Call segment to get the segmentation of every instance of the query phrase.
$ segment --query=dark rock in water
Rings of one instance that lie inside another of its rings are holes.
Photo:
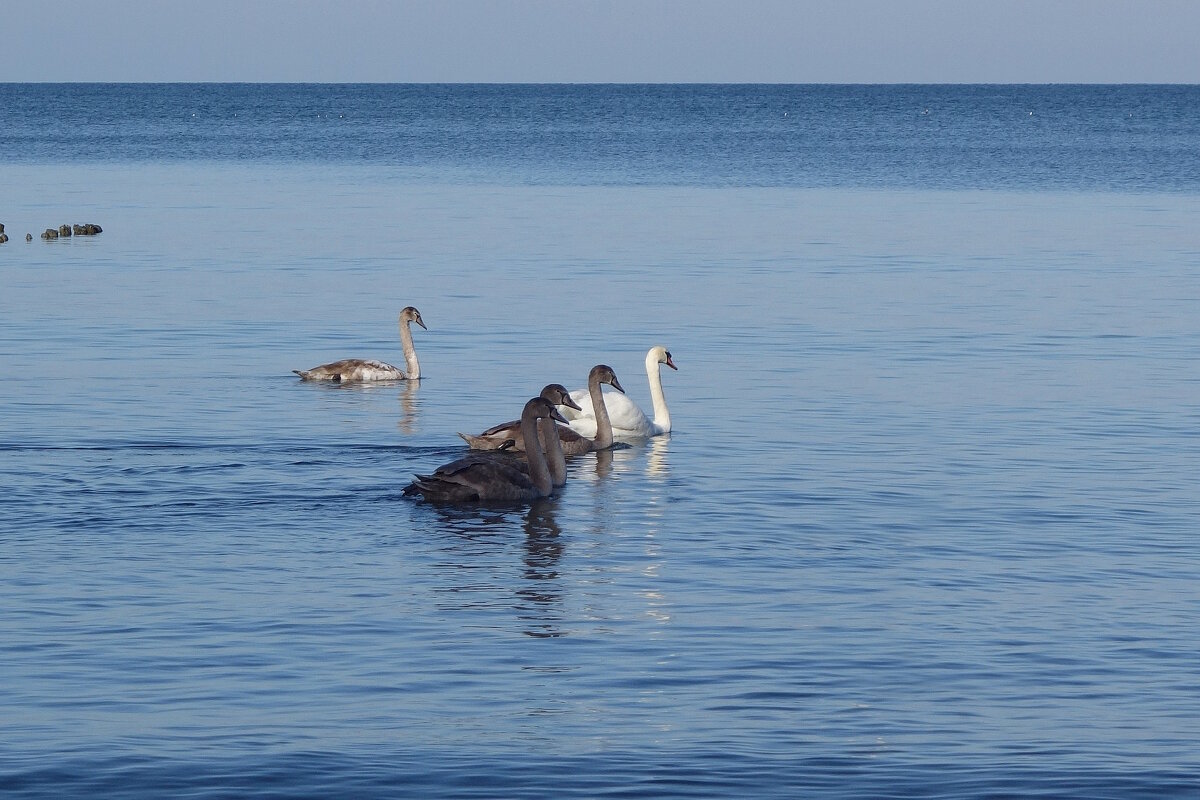
[[[31,233],[27,233],[25,238],[26,238],[27,243],[28,242],[32,241],[32,237],[33,238]]]
[[[87,224],[74,224],[71,228],[73,235],[77,236],[86,235],[94,235],[103,231],[99,225],[89,223]]]
[[[66,237],[85,235],[94,235],[102,232],[102,228],[98,225],[89,223],[87,224],[74,224],[72,225],[64,224],[56,228],[48,228],[41,234],[41,238],[48,240]],[[32,234],[27,234],[26,238],[27,242],[32,240]]]

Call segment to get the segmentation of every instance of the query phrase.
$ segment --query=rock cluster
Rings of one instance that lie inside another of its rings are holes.
[[[94,235],[102,232],[102,228],[98,225],[89,223],[84,225],[69,225],[63,224],[58,229],[48,228],[41,234],[41,238],[47,240],[56,239],[62,237],[69,237],[73,235]],[[27,235],[27,240],[31,239],[31,235]]]
[[[41,238],[46,240],[57,239],[61,237],[80,236],[88,236],[102,233],[102,228],[98,225],[90,223],[82,225],[78,224],[70,225],[63,224],[57,228],[48,228],[41,234]],[[5,232],[5,225],[0,222],[0,245],[6,242],[10,239]],[[33,239],[32,234],[27,233],[25,238],[27,242]]]

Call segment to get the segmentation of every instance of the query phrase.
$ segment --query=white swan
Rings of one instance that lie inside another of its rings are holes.
[[[655,346],[648,351],[645,362],[653,406],[654,416],[652,420],[626,395],[609,393],[604,398],[615,440],[622,441],[651,437],[671,432],[671,420],[661,383],[660,364],[664,364],[673,369],[677,369],[670,352],[661,346]],[[585,437],[592,438],[596,436],[597,428],[595,412],[588,390],[577,390],[570,395],[581,407],[580,411],[559,409],[567,417],[569,426]]]
[[[420,367],[413,343],[409,322],[414,322],[424,329],[427,329],[418,310],[410,305],[401,311],[399,317],[400,334],[406,366],[405,371],[383,361],[359,359],[345,359],[318,366],[308,370],[292,370],[304,381],[329,381],[347,383],[400,380],[420,380]]]

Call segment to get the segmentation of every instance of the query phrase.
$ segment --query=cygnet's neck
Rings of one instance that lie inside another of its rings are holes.
[[[407,318],[400,321],[400,334],[403,352],[406,364],[406,375],[409,380],[418,380],[420,377],[420,367],[413,341],[410,326],[410,322]]]
[[[599,376],[589,376],[589,392],[596,424],[596,433],[593,443],[593,449],[601,450],[611,447],[614,441],[611,421],[603,395],[601,384]]]
[[[540,443],[536,449],[544,450],[545,456],[548,463],[548,468],[553,486],[562,486],[566,484],[567,470],[565,456],[561,443],[556,421],[549,417],[540,419],[538,423]]]
[[[526,456],[529,466],[530,479],[543,497],[549,496],[553,490],[552,478],[542,449],[539,437],[539,422],[538,418],[528,413],[523,413],[520,426],[523,438],[526,444]],[[530,447],[530,442],[535,445]]]

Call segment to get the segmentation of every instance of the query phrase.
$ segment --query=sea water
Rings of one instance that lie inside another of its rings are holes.
[[[393,86],[0,84],[0,217],[11,240],[0,246],[0,791],[4,797],[732,797],[1195,796],[1200,780],[1200,312],[1200,88],[1169,86]],[[519,507],[436,507],[401,495],[410,477],[460,455],[466,433],[509,419],[548,381],[581,388],[591,365],[611,364],[631,398],[650,410],[644,354],[655,343],[670,348],[679,371],[662,370],[673,433],[609,453],[572,458],[567,486],[549,500]],[[304,384],[290,371],[349,356],[402,362],[395,316],[411,303],[429,327],[413,329],[423,380],[370,386]],[[104,233],[43,242],[42,229],[89,221]]]

